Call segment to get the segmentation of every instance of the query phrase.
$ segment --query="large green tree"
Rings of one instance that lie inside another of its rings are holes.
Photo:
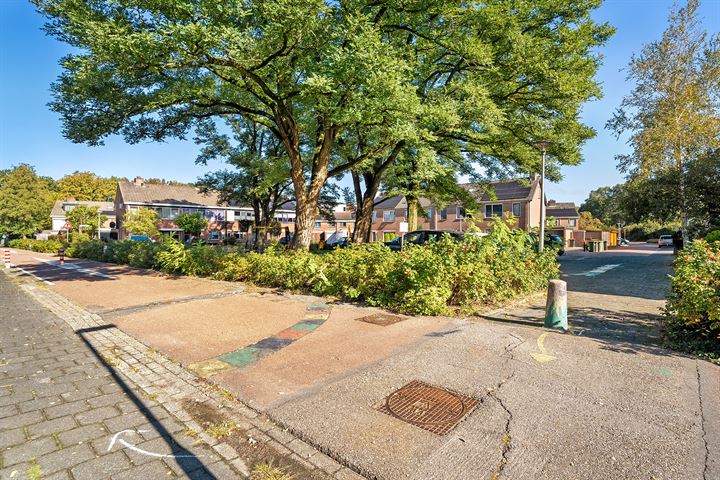
[[[408,162],[399,169],[410,173],[403,189],[409,193],[421,190],[435,172],[441,182],[446,180],[450,169],[450,179],[473,163],[490,177],[498,178],[540,171],[540,156],[532,144],[539,138],[553,140],[548,162],[548,178],[558,179],[560,164],[576,164],[581,161],[580,146],[595,133],[579,121],[579,109],[583,102],[601,95],[594,78],[600,59],[591,49],[603,44],[612,32],[611,27],[594,23],[589,14],[601,2],[592,0],[572,3],[544,1],[531,2],[499,1],[476,4],[461,2],[411,2],[400,6],[386,2],[375,3],[376,21],[390,43],[407,58],[419,103],[409,114],[415,117],[412,131],[380,129],[357,128],[345,130],[343,157],[353,159],[352,175],[356,199],[357,237],[368,237],[372,206],[384,176],[399,159]],[[421,152],[423,156],[414,159],[402,151]],[[409,195],[410,204],[417,205],[416,195]],[[418,182],[412,173],[417,171]]]
[[[237,114],[264,125],[281,141],[287,155],[296,204],[296,246],[307,246],[325,181],[365,162],[384,162],[396,155],[398,143],[411,142],[453,145],[455,156],[473,151],[486,160],[515,163],[523,170],[537,169],[538,156],[531,143],[537,136],[555,140],[551,158],[577,164],[580,144],[594,133],[578,121],[581,102],[600,94],[593,77],[599,60],[591,50],[605,41],[612,29],[592,22],[590,12],[601,0],[523,2],[500,0],[484,4],[440,0],[339,2],[279,0],[275,2],[154,0],[124,4],[109,0],[34,0],[48,18],[47,31],[79,49],[63,61],[64,72],[55,86],[54,109],[62,114],[66,135],[74,141],[98,144],[109,134],[123,134],[129,142],[184,135],[197,120]],[[360,155],[337,155],[338,145],[347,131],[368,132]],[[551,161],[550,174],[558,173]]]
[[[49,226],[50,220],[50,211],[52,206],[53,198],[48,186],[47,180],[38,176],[32,166],[25,164],[21,164],[11,169],[4,171],[0,179],[0,235],[19,236],[25,237]]]
[[[52,107],[62,115],[67,136],[74,141],[99,144],[105,136],[121,132],[129,142],[184,135],[197,119],[239,113],[266,126],[282,141],[288,158],[297,207],[295,246],[308,246],[323,186],[327,180],[333,147],[339,132],[348,124],[406,121],[404,113],[415,98],[407,77],[406,60],[387,43],[362,3],[282,0],[271,2],[166,0],[120,3],[113,1],[37,0],[36,4],[48,18],[47,31],[78,48],[79,52],[63,59],[64,72],[53,88],[57,97]]]
[[[91,172],[83,172],[77,171],[69,175],[62,177],[57,183],[57,187],[60,198],[65,199],[73,196],[76,200],[95,201],[112,201],[115,195],[118,181],[125,181],[128,179],[115,177],[105,178],[101,177]]]
[[[699,0],[689,0],[685,7],[674,7],[669,17],[669,25],[660,40],[648,44],[630,62],[628,79],[635,82],[635,88],[625,98],[608,126],[618,134],[630,133],[631,154],[618,156],[620,169],[633,178],[672,175],[679,207],[683,240],[688,241],[689,198],[688,191],[688,165],[720,145],[720,34],[709,35],[702,30],[698,16]]]

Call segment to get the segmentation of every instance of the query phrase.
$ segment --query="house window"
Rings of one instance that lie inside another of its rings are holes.
[[[340,222],[339,225],[341,227],[346,227],[347,223],[345,222]]]
[[[456,207],[456,218],[465,218],[466,216],[466,212],[464,208],[462,207]]]
[[[219,240],[220,238],[220,232],[216,231],[210,231],[208,234],[208,239],[211,240]]]
[[[322,224],[322,222],[318,221],[316,222],[315,223],[315,227],[320,228]]]
[[[171,208],[171,217],[169,218],[174,218],[180,213],[180,209],[178,208]]]
[[[393,222],[395,219],[395,211],[393,210],[387,210],[383,212],[383,221],[386,222]]]
[[[373,211],[372,214],[372,223],[375,223],[377,220],[377,211]]]
[[[162,207],[161,210],[160,216],[164,219],[172,218],[171,215],[171,208],[169,207]]]
[[[577,223],[577,220],[575,219],[569,219],[568,221],[568,225],[572,227],[576,227]]]
[[[447,208],[445,208],[440,211],[440,219],[443,220],[447,220]]]
[[[501,217],[502,215],[502,204],[492,204],[490,205],[486,205],[485,208],[485,216],[486,218],[497,217]]]
[[[519,203],[513,203],[512,206],[512,212],[513,216],[518,217],[520,216],[521,212],[521,204]]]
[[[372,234],[372,241],[375,242],[378,240],[378,235],[377,231],[373,231]]]
[[[427,214],[426,218],[428,219],[432,219],[433,217],[433,208],[428,208],[427,210]]]

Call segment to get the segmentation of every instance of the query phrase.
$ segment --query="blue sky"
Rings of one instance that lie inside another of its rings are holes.
[[[70,50],[65,46],[41,32],[42,19],[27,0],[0,0],[0,169],[23,162],[34,165],[40,174],[57,178],[76,170],[89,170],[103,176],[155,177],[185,181],[193,181],[208,170],[217,168],[221,165],[197,166],[193,163],[198,149],[191,141],[128,145],[120,138],[110,138],[102,148],[75,144],[63,138],[59,117],[45,106],[50,100],[49,86],[59,74],[58,60]],[[603,84],[604,98],[586,105],[583,114],[584,121],[598,131],[596,138],[587,143],[583,151],[585,160],[580,166],[563,168],[563,182],[547,185],[548,196],[557,200],[581,203],[592,189],[621,182],[623,177],[616,171],[614,155],[627,151],[627,146],[604,129],[604,124],[630,88],[625,81],[625,68],[633,52],[638,52],[643,44],[659,38],[666,26],[666,19],[673,0],[608,0],[593,14],[597,21],[608,21],[617,28],[617,33],[601,51],[606,57],[597,78]],[[701,15],[705,29],[709,32],[720,32],[720,0],[702,0]]]

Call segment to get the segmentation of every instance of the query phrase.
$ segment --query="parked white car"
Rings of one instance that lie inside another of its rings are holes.
[[[658,244],[658,248],[661,248],[665,246],[672,247],[673,245],[673,240],[671,235],[663,235],[659,237]]]

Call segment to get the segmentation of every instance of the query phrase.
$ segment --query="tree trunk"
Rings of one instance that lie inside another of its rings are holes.
[[[361,205],[362,206],[360,216],[356,215],[355,240],[358,243],[366,243],[371,241],[372,227],[372,215],[374,204],[374,197],[378,190],[371,192],[369,189]]]
[[[357,203],[355,219],[356,217],[355,231],[353,239],[356,243],[365,243],[371,241],[372,227],[372,215],[374,207],[374,201],[379,189],[382,177],[384,173],[395,160],[403,146],[405,142],[400,142],[393,149],[389,156],[384,161],[376,160],[372,172],[363,174],[363,179],[367,190],[363,194],[359,176],[353,171],[353,181]]]
[[[327,179],[330,154],[331,142],[326,137],[313,161],[313,169],[309,186],[306,190],[305,186],[304,173],[299,172],[303,179],[299,189],[295,178],[295,172],[293,172],[296,200],[295,235],[293,239],[293,249],[309,249],[312,238],[312,232],[319,210],[319,202],[322,189]],[[325,137],[335,134],[329,131]]]
[[[414,231],[418,229],[418,212],[419,202],[418,197],[406,196],[407,206],[407,213],[408,231],[410,232]]]
[[[687,229],[688,228],[687,223],[688,220],[687,215],[687,202],[686,195],[685,174],[682,160],[679,166],[679,186],[680,204],[681,226],[681,231],[683,242],[683,247],[689,244],[689,235]]]

